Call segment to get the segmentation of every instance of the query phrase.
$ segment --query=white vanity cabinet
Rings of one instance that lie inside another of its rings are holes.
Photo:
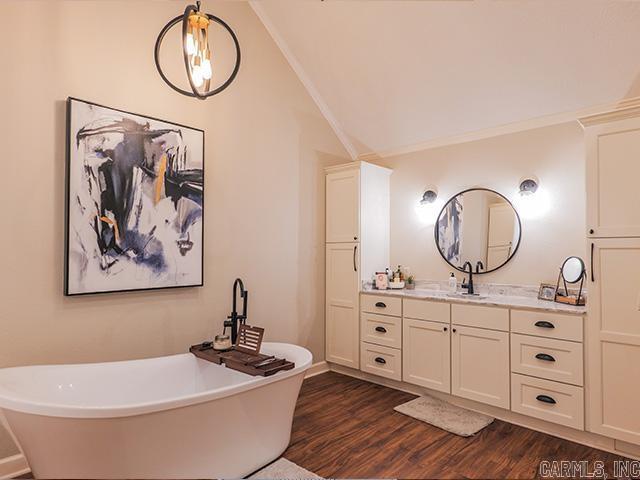
[[[589,374],[589,431],[640,445],[640,238],[593,239],[593,280],[589,284],[588,360]]]
[[[586,337],[588,402],[586,430],[640,446],[640,411],[638,397],[640,393],[640,233],[640,192],[637,185],[640,169],[640,101],[632,99],[620,103],[614,110],[580,119],[585,131],[586,150],[587,218],[588,251],[590,267],[588,271],[588,317]]]
[[[403,299],[403,373],[402,377],[405,382],[429,388],[446,393],[451,393],[451,380],[450,305],[447,303],[413,299]]]
[[[584,429],[584,373],[583,316],[573,315],[535,311],[528,311],[511,309],[511,411],[581,430]]]
[[[359,367],[359,305],[358,301],[360,286],[360,281],[357,269],[358,260],[357,255],[357,242],[326,244],[326,303],[325,307],[326,339],[326,361],[336,363],[354,368]]]
[[[505,332],[472,327],[461,326],[452,324],[451,368],[452,386],[451,393],[457,396],[508,409],[510,405],[509,370],[509,333]]]
[[[587,207],[587,235],[594,237],[640,237],[640,209],[634,207],[640,205],[640,189],[636,186],[640,175],[640,108],[634,118],[624,114],[618,116],[617,112],[580,119],[585,129],[586,153]]]
[[[459,397],[580,430],[585,428],[584,316],[579,314],[490,305],[480,302],[450,302],[443,299],[413,298],[413,294],[393,294],[372,291],[361,293],[360,310],[360,371]],[[639,378],[640,355],[638,361],[626,362],[628,376],[620,380],[619,387],[634,375]],[[640,238],[635,244],[636,263],[632,263],[640,272]],[[624,403],[624,398],[614,405],[622,412],[629,412],[632,407]],[[605,411],[613,418],[624,418],[622,413]],[[623,290],[620,298],[628,297],[630,290]],[[640,354],[640,344],[636,351]]]
[[[364,162],[353,162],[326,168],[326,273],[325,324],[326,334],[325,361],[353,368],[359,368],[361,360],[360,343],[360,288],[362,280],[369,280],[376,269],[389,265],[389,178],[392,170]]]
[[[451,362],[452,394],[473,400],[508,409],[510,405],[509,335],[509,309],[474,305],[466,305],[452,304]]]

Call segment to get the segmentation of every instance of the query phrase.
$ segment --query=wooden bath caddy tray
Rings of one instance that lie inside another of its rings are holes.
[[[262,328],[242,325],[239,332],[238,344],[230,350],[224,351],[217,351],[213,349],[211,345],[205,347],[201,344],[191,346],[189,351],[199,358],[218,364],[223,364],[229,368],[236,370],[255,376],[269,376],[283,370],[289,370],[294,368],[295,364],[285,359],[277,358],[271,355],[265,355],[259,353],[263,332]]]

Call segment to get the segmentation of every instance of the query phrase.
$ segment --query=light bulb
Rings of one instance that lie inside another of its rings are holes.
[[[192,33],[187,33],[186,38],[186,48],[188,55],[194,55],[196,52],[196,46],[194,38]]]
[[[211,63],[209,58],[204,58],[201,65],[202,72],[202,76],[206,79],[211,79],[212,75],[212,68]]]
[[[204,81],[202,68],[200,65],[196,65],[194,66],[193,66],[191,75],[193,82],[196,87],[201,87]]]

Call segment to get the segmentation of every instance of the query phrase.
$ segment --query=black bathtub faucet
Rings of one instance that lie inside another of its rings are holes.
[[[225,321],[224,326],[225,332],[227,327],[230,327],[231,331],[231,341],[234,346],[237,342],[237,338],[239,325],[246,323],[247,315],[248,291],[244,289],[244,284],[240,278],[237,278],[234,283],[233,288],[233,296],[232,311]],[[237,303],[238,287],[240,290],[240,296],[243,300],[242,314],[240,316],[237,311]]]

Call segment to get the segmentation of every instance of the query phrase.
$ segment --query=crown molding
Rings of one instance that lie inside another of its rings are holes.
[[[249,4],[288,62],[309,94],[312,98],[319,109],[352,159],[355,160],[358,155],[356,149],[349,139],[347,134],[343,131],[335,117],[311,80],[283,38],[279,33],[261,4],[260,0],[249,0]]]
[[[640,97],[635,97],[621,101],[614,105],[610,105],[609,108],[605,108],[601,112],[584,116],[578,119],[582,126],[586,127],[603,123],[631,118],[640,116]]]
[[[358,158],[362,159],[387,158],[420,151],[479,140],[509,134],[576,121],[583,126],[636,116],[640,116],[640,96],[629,99],[573,111],[549,115],[475,131],[449,137],[439,138],[419,143],[378,152],[372,152],[361,154]]]

